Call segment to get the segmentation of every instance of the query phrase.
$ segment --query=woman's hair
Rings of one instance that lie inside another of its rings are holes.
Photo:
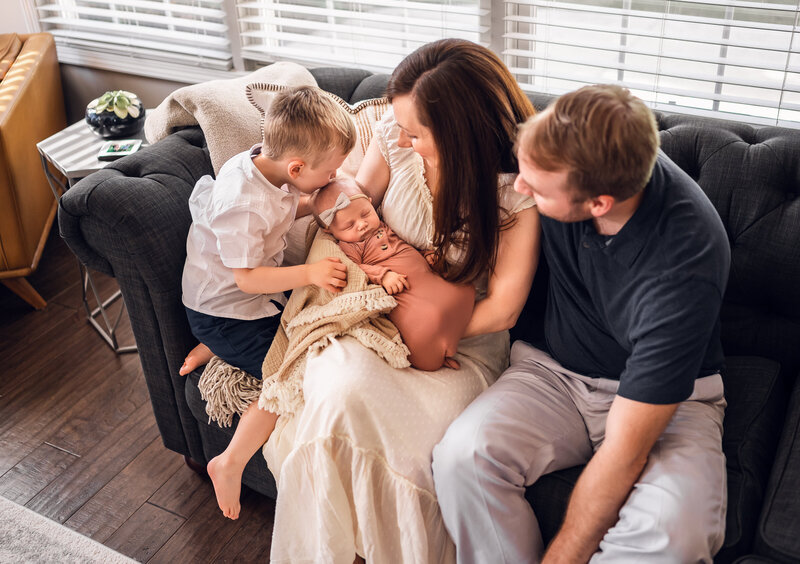
[[[349,153],[355,145],[356,137],[356,130],[352,119],[340,105],[318,88],[309,86],[302,86],[283,90],[277,93],[264,115],[263,145],[262,150],[265,156],[274,160],[282,158],[290,152],[295,152],[310,162],[312,167],[326,158],[331,151],[338,150],[343,154]]]
[[[653,114],[643,101],[631,94],[629,90],[616,85],[592,85],[561,96],[550,107],[521,126],[518,144],[523,156],[538,167],[548,171],[567,170],[569,183],[577,201],[602,195],[609,195],[620,201],[628,199],[642,190],[649,181],[655,162],[659,145],[658,128]]]
[[[472,42],[458,39],[445,39],[424,45],[406,57],[392,73],[387,89],[388,100],[403,95],[412,95],[420,124],[430,129],[438,152],[438,184],[434,199],[434,245],[438,248],[434,268],[450,281],[466,283],[475,280],[480,273],[495,264],[500,230],[507,226],[499,220],[498,175],[503,172],[518,172],[518,166],[512,149],[518,125],[534,113],[534,108],[502,61],[490,50]],[[454,244],[462,249],[462,261],[445,269],[445,255]],[[463,229],[463,238],[457,234]]]

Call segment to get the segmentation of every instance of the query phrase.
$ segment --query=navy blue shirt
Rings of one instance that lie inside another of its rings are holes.
[[[724,359],[719,336],[719,313],[730,266],[730,250],[726,233],[717,212],[698,185],[660,150],[654,170],[637,210],[615,236],[598,235],[592,220],[567,224],[542,216],[543,247],[551,272],[545,320],[545,335],[550,353],[566,368],[586,376],[620,379],[618,394],[632,400],[654,404],[678,403],[690,397],[696,378],[719,372]]]

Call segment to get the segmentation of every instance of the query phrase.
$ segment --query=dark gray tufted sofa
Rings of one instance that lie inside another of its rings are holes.
[[[662,145],[667,154],[699,183],[715,205],[726,227],[732,249],[732,268],[722,313],[722,335],[727,361],[724,377],[729,406],[725,418],[723,446],[727,457],[729,495],[726,540],[717,562],[796,562],[800,560],[800,340],[800,131],[747,125],[688,116],[658,114]],[[181,131],[80,181],[62,197],[59,210],[60,231],[72,250],[89,267],[116,277],[126,302],[158,424],[165,446],[202,464],[224,449],[233,431],[208,424],[197,387],[198,373],[184,379],[177,372],[187,351],[195,345],[181,305],[181,276],[190,217],[186,201],[198,177],[212,172],[203,134],[197,127]],[[547,476],[527,491],[547,541],[558,528],[570,491],[581,469],[573,467]],[[312,71],[320,86],[352,102],[382,95],[388,77],[352,69],[317,69]],[[546,264],[542,265],[525,311],[512,335],[534,341],[541,335],[540,314],[546,289]],[[275,496],[275,483],[258,453],[250,462],[243,479],[246,485],[268,496]],[[550,101],[547,96],[530,96],[540,109]]]

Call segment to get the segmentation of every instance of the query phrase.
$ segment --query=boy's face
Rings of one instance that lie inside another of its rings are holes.
[[[332,150],[325,156],[313,167],[310,162],[305,162],[297,175],[293,175],[292,183],[301,193],[310,194],[329,183],[336,175],[337,170],[343,163],[347,155],[342,153],[338,150]]]
[[[360,242],[371,236],[380,225],[380,220],[369,199],[365,198],[356,198],[347,207],[338,211],[328,229],[330,233],[340,241],[351,242]]]

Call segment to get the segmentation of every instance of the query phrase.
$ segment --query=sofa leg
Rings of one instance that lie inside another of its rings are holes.
[[[205,465],[198,462],[186,455],[184,455],[184,459],[186,466],[199,475],[204,478],[209,477]]]
[[[46,307],[46,302],[33,287],[23,276],[18,278],[8,278],[0,280],[4,285],[31,306],[37,310],[40,310]]]

